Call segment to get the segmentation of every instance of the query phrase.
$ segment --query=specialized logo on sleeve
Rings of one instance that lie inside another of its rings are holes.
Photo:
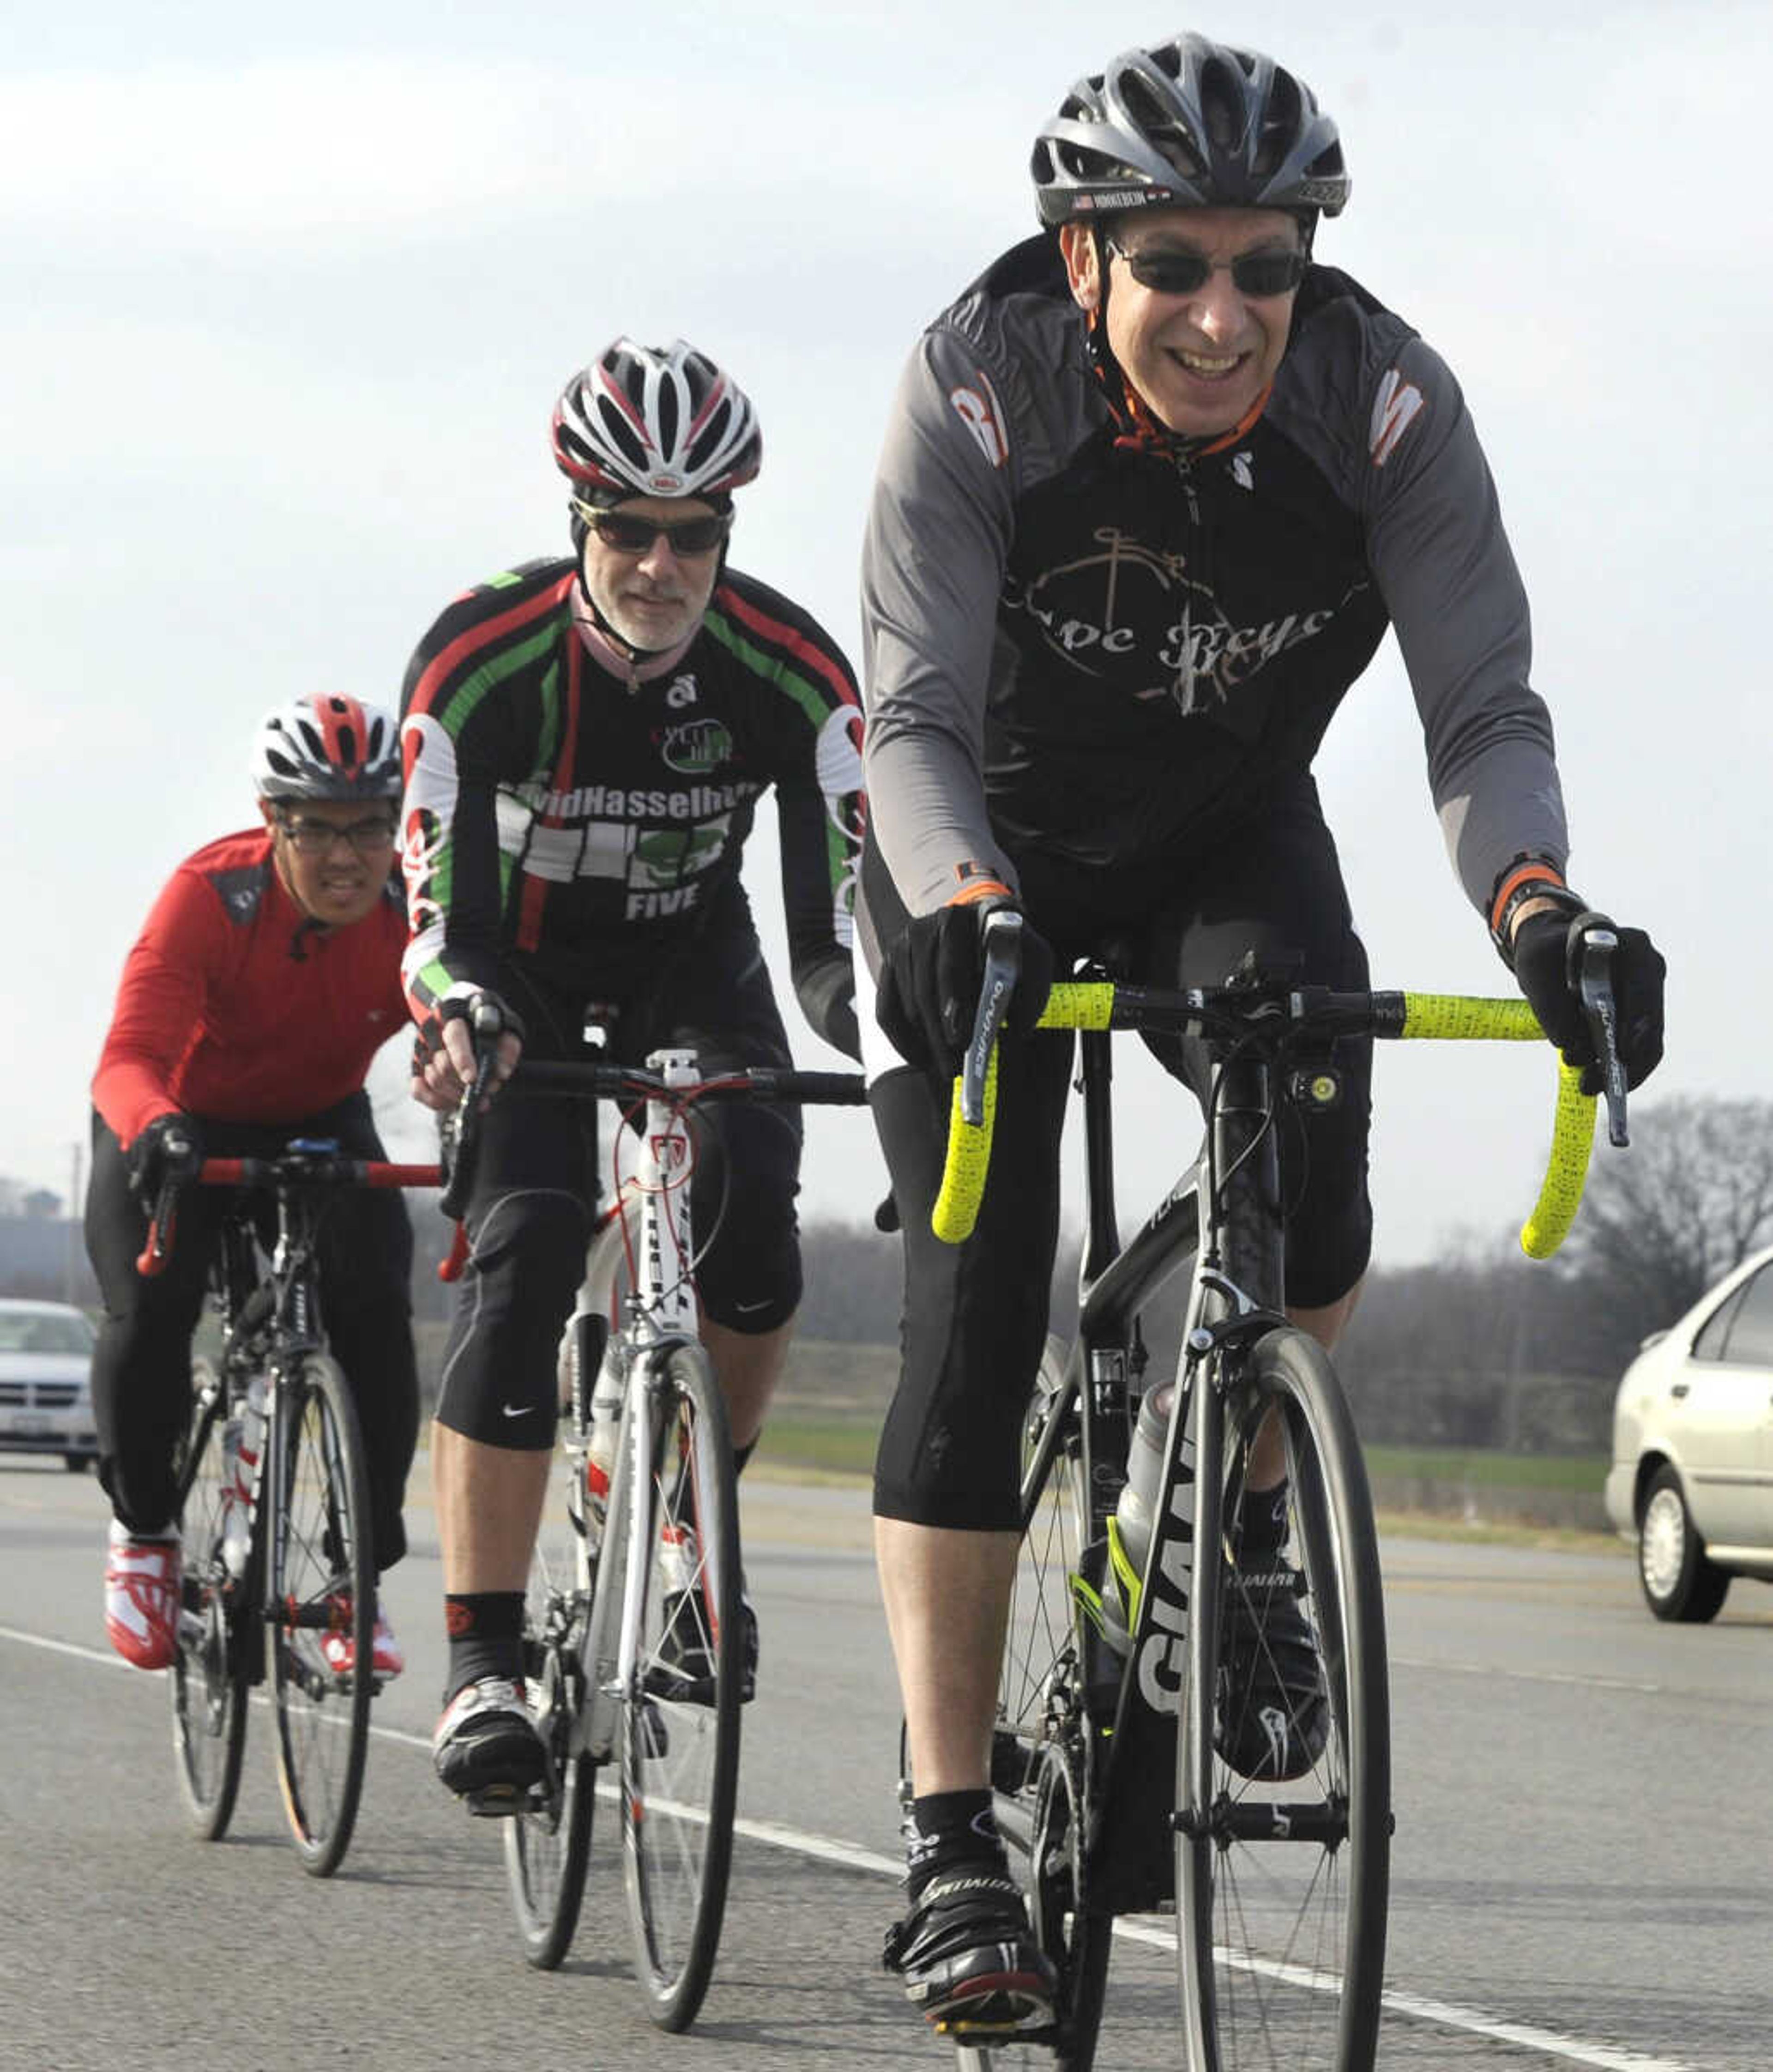
[[[1002,468],[1008,458],[1008,446],[1002,413],[990,380],[982,370],[978,370],[974,386],[958,386],[950,392],[950,401],[991,467]]]
[[[1374,465],[1382,468],[1426,401],[1420,389],[1406,381],[1395,367],[1384,375],[1376,397],[1369,429],[1369,448]]]

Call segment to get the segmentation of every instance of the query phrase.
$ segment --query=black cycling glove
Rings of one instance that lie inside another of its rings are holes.
[[[948,1079],[958,1074],[971,1035],[984,977],[983,933],[987,915],[1008,908],[1020,912],[1019,902],[1007,890],[956,902],[909,919],[890,946],[879,978],[876,1010],[880,1026],[905,1060]],[[1032,1028],[1046,1001],[1053,975],[1053,954],[1046,942],[1024,919],[1021,931],[1021,969],[1006,1026],[1015,1032]]]
[[[163,1186],[169,1182],[187,1182],[195,1178],[203,1158],[200,1129],[191,1116],[179,1112],[159,1115],[143,1128],[125,1152],[125,1171],[129,1186],[146,1214],[153,1215]]]
[[[1581,1001],[1572,956],[1580,931],[1605,917],[1559,911],[1529,916],[1514,932],[1511,959],[1518,985],[1549,1038],[1570,1064],[1583,1067],[1582,1091],[1591,1095],[1603,1091],[1603,1076]],[[1606,922],[1619,939],[1609,966],[1615,1006],[1618,1049],[1629,1087],[1635,1088],[1652,1072],[1663,1055],[1664,960],[1645,931]]]

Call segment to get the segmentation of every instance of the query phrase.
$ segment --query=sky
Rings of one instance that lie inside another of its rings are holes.
[[[1025,165],[1033,134],[1075,77],[1185,26],[1267,50],[1309,81],[1340,125],[1354,194],[1318,246],[1436,345],[1464,387],[1533,604],[1537,684],[1554,714],[1579,890],[1656,938],[1670,961],[1668,1063],[1645,1094],[1770,1094],[1767,667],[1761,654],[1773,465],[1773,304],[1763,162],[1773,5],[1493,4],[1479,11],[1272,0],[1187,17],[1147,6],[898,0],[890,11],[838,0],[666,10],[388,3],[252,10],[204,0],[98,1],[13,23],[0,67],[0,707],[6,727],[0,918],[12,1006],[0,1044],[0,1175],[67,1193],[121,964],[162,880],[185,853],[252,816],[247,755],[258,717],[294,695],[337,689],[394,704],[410,650],[447,600],[513,562],[567,549],[562,489],[545,438],[563,382],[615,335],[690,339],[730,368],[759,407],[766,460],[742,500],[733,560],[808,606],[855,656],[860,532],[893,384],[921,327],[1034,220]],[[1389,641],[1336,720],[1317,769],[1377,985],[1480,993],[1510,987],[1441,847],[1409,686]],[[1504,1229],[1530,1205],[1549,1118],[1553,1071],[1537,1049],[1393,1047],[1376,1066],[1373,1178],[1382,1264]],[[1141,1061],[1120,1073],[1122,1211],[1162,1192],[1194,1153],[1199,1122],[1188,1100]],[[803,1212],[860,1219],[884,1185],[865,1116],[811,1117]],[[392,1145],[423,1156],[427,1124],[402,1100],[401,1044],[379,1060],[374,1085]],[[789,999],[769,815],[748,853],[753,897]],[[840,1063],[786,1005],[802,1063]]]

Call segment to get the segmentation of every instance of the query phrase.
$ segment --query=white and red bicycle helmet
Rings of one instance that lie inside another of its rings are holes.
[[[322,694],[298,698],[266,715],[255,741],[252,766],[257,796],[271,800],[365,800],[398,798],[402,787],[397,727],[392,713],[349,696]]]
[[[623,335],[568,382],[555,409],[552,429],[553,458],[585,501],[601,504],[634,496],[694,497],[724,508],[732,491],[755,477],[761,464],[761,436],[753,407],[742,390],[712,360],[679,338],[667,348],[643,347]]]

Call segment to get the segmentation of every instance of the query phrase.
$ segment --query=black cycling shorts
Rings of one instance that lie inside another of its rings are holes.
[[[472,1248],[444,1359],[437,1415],[440,1422],[480,1442],[517,1449],[549,1449],[555,1437],[557,1343],[584,1272],[594,1205],[612,1176],[600,1166],[595,1105],[504,1096],[485,1115],[474,1184],[466,1219]],[[733,1099],[710,1104],[691,1117],[696,1165],[690,1191],[701,1312],[740,1334],[761,1334],[788,1322],[798,1306],[802,1282],[795,1211],[802,1131],[798,1105]],[[740,1065],[790,1066],[791,1057],[762,956],[743,899],[724,897],[720,921],[611,1005],[605,1055],[634,1065],[661,1047],[694,1048],[706,1077]],[[586,996],[531,964],[515,961],[504,980],[526,1029],[523,1056],[533,1060],[573,1059],[592,1054],[583,1038]]]
[[[876,1512],[925,1525],[983,1530],[1016,1529],[1021,1424],[1043,1346],[1060,1210],[1059,1145],[1074,1050],[1070,1034],[1053,1031],[1002,1046],[992,1166],[975,1232],[963,1247],[942,1244],[928,1228],[943,1160],[949,1097],[923,1074],[907,1069],[877,1078],[870,1097],[905,1231],[905,1289],[901,1379],[877,1450]],[[1201,853],[1131,876],[1032,853],[1015,858],[1028,918],[1053,945],[1061,970],[1083,956],[1098,956],[1129,980],[1180,987],[1222,984],[1249,949],[1302,955],[1303,980],[1354,989],[1368,985],[1366,956],[1352,925],[1335,848],[1308,775],[1277,785],[1252,813]],[[1287,1301],[1294,1308],[1327,1306],[1352,1289],[1369,1262],[1372,1219],[1367,1186],[1371,1044],[1363,1038],[1336,1045],[1344,1091],[1339,1106],[1299,1122],[1280,1143],[1282,1184],[1287,1214]],[[863,888],[874,939],[889,944],[904,911],[865,857]],[[1168,1070],[1203,1094],[1208,1065],[1198,1045],[1153,1038],[1149,1046]]]

